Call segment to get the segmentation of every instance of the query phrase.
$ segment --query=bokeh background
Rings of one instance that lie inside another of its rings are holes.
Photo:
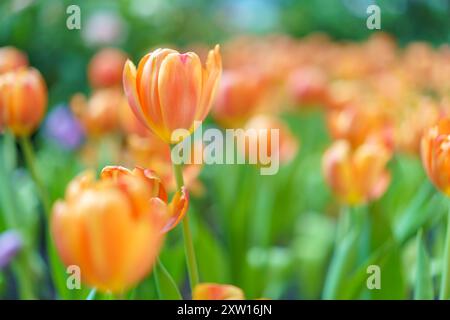
[[[2,0],[0,4],[0,46],[15,46],[27,54],[31,65],[41,72],[47,83],[49,94],[48,114],[58,106],[67,105],[74,94],[80,92],[90,95],[91,90],[87,77],[87,65],[94,54],[104,46],[121,48],[136,63],[145,54],[156,47],[171,47],[183,50],[199,49],[225,43],[241,35],[260,37],[269,43],[266,48],[270,50],[270,37],[279,34],[300,40],[317,33],[324,34],[334,41],[363,43],[377,31],[366,29],[366,7],[376,1],[354,0],[227,0],[215,1],[187,0],[98,0],[94,1],[38,0]],[[313,109],[306,112],[283,112],[281,117],[301,143],[300,149],[294,160],[282,167],[276,176],[260,176],[257,169],[247,166],[204,166],[199,178],[203,191],[192,198],[191,214],[201,278],[207,282],[230,283],[242,288],[249,298],[317,299],[322,297],[326,275],[333,253],[339,205],[324,181],[321,171],[321,158],[325,149],[331,142],[323,112]],[[441,219],[446,211],[446,199],[435,191],[427,180],[418,155],[396,154],[389,166],[393,176],[391,185],[383,197],[369,206],[370,222],[365,227],[366,248],[361,249],[345,298],[412,298],[415,278],[416,248],[415,234],[422,226],[427,231],[428,247],[431,257],[442,249],[444,224]],[[44,232],[46,226],[38,214],[41,209],[30,175],[23,169],[24,163],[19,148],[2,137],[3,175],[0,180],[10,179],[14,185],[12,192],[20,201],[21,228],[27,233],[26,255],[22,251],[14,263],[0,270],[0,298],[20,298],[20,277],[25,277],[39,298],[85,298],[89,288],[78,290],[64,290],[64,273],[56,285],[50,280],[49,261]],[[393,36],[401,49],[418,40],[436,48],[450,41],[450,2],[446,0],[386,0],[375,2],[381,9],[381,30]],[[51,122],[47,120],[33,137],[40,170],[53,200],[63,197],[67,183],[87,165],[79,157],[79,148],[66,148],[48,138],[46,131]],[[181,230],[177,229],[167,237],[161,259],[184,293],[187,289]],[[365,289],[365,261],[378,262],[381,255],[383,263],[382,290],[370,291]],[[68,30],[66,26],[66,8],[74,3],[81,8],[81,30]],[[1,180],[0,231],[7,230],[8,188]],[[150,278],[133,290],[132,297],[138,299],[155,298],[155,287]],[[431,259],[430,266],[433,279],[437,277],[437,261]],[[112,161],[106,151],[101,157],[99,167]],[[396,243],[383,251],[379,250],[393,237]]]

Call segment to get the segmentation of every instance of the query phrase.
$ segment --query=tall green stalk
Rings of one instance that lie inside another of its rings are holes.
[[[440,297],[441,300],[446,300],[450,299],[450,208],[447,217],[447,224],[446,233],[445,244],[442,262],[442,271]]]
[[[36,168],[35,163],[35,156],[33,148],[30,140],[28,136],[20,137],[20,144],[22,148],[24,155],[25,160],[28,170],[29,170],[33,180],[35,182],[39,196],[42,202],[47,219],[50,213],[50,200],[47,191],[41,178]]]
[[[191,293],[199,281],[199,277],[197,264],[191,230],[189,223],[189,216],[187,212],[182,221],[183,231],[184,244],[187,263],[188,272],[190,283]],[[178,189],[179,191],[184,186],[184,182],[182,168],[182,164],[175,164],[172,160],[175,177]]]

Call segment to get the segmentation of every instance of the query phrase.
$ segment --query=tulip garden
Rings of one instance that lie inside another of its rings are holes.
[[[449,6],[435,7],[404,0],[406,8],[400,15],[381,7],[387,30],[367,30],[364,16],[351,16],[352,8],[337,0],[329,7],[336,11],[333,22],[323,22],[319,8],[323,1],[207,1],[85,1],[79,1],[81,28],[70,29],[67,19],[76,19],[77,11],[66,11],[68,1],[8,1],[0,3],[0,299],[152,300],[337,299],[450,299],[450,87]],[[417,34],[395,26],[409,25],[419,11],[441,28],[436,33],[416,22]],[[259,10],[261,22],[247,16]],[[174,159],[182,146],[183,163]],[[356,30],[343,29],[341,19]],[[259,132],[251,137],[246,130]]]

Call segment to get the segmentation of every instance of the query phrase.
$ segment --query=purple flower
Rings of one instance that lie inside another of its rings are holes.
[[[8,265],[12,259],[16,254],[22,247],[23,243],[21,235],[16,231],[10,230],[0,234],[0,269]]]
[[[64,148],[70,150],[77,148],[82,144],[84,137],[83,129],[68,107],[64,105],[57,105],[49,114],[45,122],[44,134],[48,138]]]

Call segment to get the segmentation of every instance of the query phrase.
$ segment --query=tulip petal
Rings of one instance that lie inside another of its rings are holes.
[[[216,45],[214,49],[209,52],[206,63],[206,67],[203,71],[202,83],[202,94],[201,99],[200,106],[197,111],[195,119],[202,121],[207,115],[211,107],[213,99],[217,90],[222,70],[222,62],[220,52],[220,46]]]
[[[130,106],[133,112],[143,125],[153,130],[153,125],[148,121],[146,116],[142,108],[137,90],[136,75],[136,68],[131,61],[127,60],[127,61],[124,67],[123,80],[124,91],[127,98]]]
[[[196,54],[192,53],[181,54],[175,53],[170,53],[161,64],[158,81],[158,89],[163,119],[170,133],[177,129],[187,129],[191,131],[197,108],[200,102],[202,87],[202,70],[200,60]]]
[[[243,291],[239,288],[235,286],[231,285],[224,284],[206,283],[202,283],[197,285],[194,289],[193,296],[193,300],[243,300],[245,299]]]
[[[165,233],[171,230],[176,227],[181,220],[182,220],[186,213],[189,205],[189,196],[187,191],[185,187],[182,187],[180,191],[176,192],[171,202],[168,207],[168,214],[166,223],[162,231]]]

